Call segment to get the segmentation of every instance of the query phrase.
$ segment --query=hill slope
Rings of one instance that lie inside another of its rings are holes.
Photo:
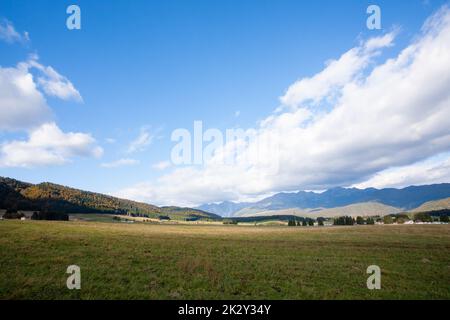
[[[431,201],[427,202],[418,207],[411,211],[415,212],[419,212],[436,211],[441,210],[450,209],[450,198],[440,199],[442,200]]]
[[[11,208],[19,210],[41,211],[43,210],[67,213],[105,213],[128,214],[152,216],[154,217],[162,215],[179,218],[187,217],[210,218],[219,218],[218,216],[204,211],[187,208],[171,207],[159,207],[148,204],[114,197],[98,193],[85,191],[51,183],[43,183],[35,185],[8,178],[4,178],[0,177],[0,208],[6,209]]]

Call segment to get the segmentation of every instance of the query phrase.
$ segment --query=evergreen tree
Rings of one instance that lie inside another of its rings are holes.
[[[414,218],[415,221],[428,222],[432,222],[432,219],[430,214],[425,212],[419,212],[421,213],[417,213]]]

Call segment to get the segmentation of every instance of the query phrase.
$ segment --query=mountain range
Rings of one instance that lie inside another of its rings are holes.
[[[334,188],[321,193],[300,191],[295,193],[279,193],[256,202],[241,202],[237,203],[228,201],[203,205],[196,208],[172,207],[160,207],[145,203],[122,199],[103,194],[80,190],[48,182],[33,184],[9,178],[0,177],[0,209],[13,209],[27,211],[42,211],[68,213],[102,213],[125,214],[152,217],[166,216],[177,219],[185,219],[189,218],[218,220],[222,217],[241,217],[294,216],[315,218],[320,217],[331,217],[347,215],[352,216],[382,216],[407,211],[417,212],[450,209],[450,183],[419,186],[412,186],[401,189],[390,188],[380,189]]]
[[[256,202],[252,203],[245,202],[241,203],[237,203],[228,201],[220,203],[206,204],[196,207],[198,209],[210,212],[225,217],[234,217],[268,215],[287,214],[290,212],[297,215],[302,214],[317,215],[327,213],[327,215],[331,213],[330,209],[341,208],[333,211],[337,212],[354,211],[355,205],[358,204],[360,213],[369,210],[371,214],[375,205],[381,214],[389,214],[397,212],[413,210],[430,201],[442,200],[450,197],[450,183],[444,183],[438,184],[418,186],[410,186],[402,189],[390,188],[379,189],[371,188],[364,189],[350,188],[334,188],[321,193],[301,191],[294,193],[279,193]]]

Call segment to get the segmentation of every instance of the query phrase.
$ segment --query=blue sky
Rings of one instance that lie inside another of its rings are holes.
[[[30,59],[30,55],[38,55],[38,64],[51,67],[70,81],[82,97],[83,102],[46,95],[45,99],[52,113],[52,119],[63,132],[79,132],[89,134],[103,150],[102,156],[71,156],[65,163],[27,166],[0,165],[0,175],[32,182],[48,181],[94,191],[112,193],[139,184],[151,185],[173,168],[158,171],[152,165],[169,159],[174,143],[170,139],[171,132],[177,128],[191,129],[195,120],[202,120],[205,127],[223,130],[236,127],[251,128],[271,114],[280,104],[280,98],[296,80],[313,76],[323,69],[327,61],[337,58],[366,39],[383,36],[395,29],[399,31],[394,44],[373,58],[380,63],[395,56],[417,37],[425,20],[448,1],[422,1],[263,1],[259,0],[195,1],[48,1],[1,0],[0,5],[0,21],[11,24],[18,33],[28,32],[29,40],[12,42],[0,41],[0,67],[8,68]],[[382,30],[367,30],[366,25],[366,8],[371,4],[378,4],[382,11]],[[81,7],[82,30],[67,30],[65,10],[72,3]],[[25,140],[30,133],[26,130],[0,130],[0,143]],[[291,191],[296,187],[288,183],[277,187],[238,193],[254,196],[282,190]],[[147,145],[134,152],[130,152],[130,144],[143,134],[152,137]],[[443,147],[423,160],[413,156],[409,161],[395,162],[384,169],[400,164],[404,167],[442,154]],[[122,159],[134,160],[133,165],[107,168],[105,164]],[[153,198],[123,194],[152,203]],[[220,194],[203,200],[219,200]],[[369,180],[368,171],[362,170],[364,177]],[[182,175],[177,183],[184,183]],[[322,182],[316,186],[329,186]],[[377,169],[372,176],[383,170]],[[230,194],[228,189],[223,200]],[[239,200],[235,195],[230,200]]]

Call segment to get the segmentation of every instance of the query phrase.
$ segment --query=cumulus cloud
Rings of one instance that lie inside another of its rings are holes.
[[[6,20],[2,20],[4,21],[0,21],[0,39],[8,43],[12,43],[16,42],[21,43],[25,43],[29,41],[29,37],[28,32],[26,32],[20,33],[16,31],[12,23]]]
[[[281,101],[287,107],[267,117],[254,130],[259,141],[278,140],[276,151],[268,144],[243,143],[238,159],[249,159],[252,152],[257,148],[259,158],[270,163],[278,163],[276,172],[248,161],[239,161],[233,165],[222,165],[219,158],[234,150],[229,147],[237,142],[228,142],[202,167],[181,167],[161,177],[154,183],[143,183],[125,189],[117,193],[136,199],[161,203],[181,203],[191,205],[207,202],[241,199],[276,191],[311,190],[321,190],[336,186],[349,186],[367,181],[378,174],[391,168],[409,166],[450,150],[450,34],[450,11],[448,7],[444,7],[425,22],[420,34],[396,56],[377,63],[372,59],[383,48],[393,45],[394,33],[367,40],[330,63],[315,75],[301,79],[288,88]],[[422,183],[427,183],[427,178],[424,174]],[[390,185],[386,179],[381,185]],[[322,108],[325,103],[328,108]]]
[[[360,72],[368,67],[373,58],[380,54],[380,49],[391,46],[395,37],[395,32],[371,39],[357,47],[351,49],[342,55],[339,59],[328,61],[326,68],[312,77],[300,79],[288,88],[286,92],[280,99],[284,106],[299,107],[306,103],[317,104],[325,98],[330,99],[335,95],[339,94],[342,87],[361,75]]]
[[[39,86],[43,89],[46,95],[56,97],[63,100],[73,100],[77,101],[82,102],[82,98],[79,92],[69,80],[65,77],[58,73],[55,69],[50,66],[45,66],[38,62],[37,56],[32,56],[26,63],[22,63],[21,66],[27,70],[33,68],[39,71],[39,75],[37,77],[37,82]]]
[[[49,66],[44,66],[38,62],[36,56],[32,56],[28,61],[19,63],[16,67],[12,67],[8,68],[0,67],[0,130],[7,130],[9,131],[30,129],[52,120],[52,114],[51,110],[47,104],[44,94],[57,97],[65,100],[72,99],[79,101],[82,100],[81,96],[68,79],[62,76]],[[39,74],[36,78],[31,71],[31,69],[39,70]],[[42,88],[44,92],[39,89]]]
[[[17,140],[4,143],[0,145],[0,166],[5,167],[32,167],[48,165],[60,165],[68,162],[70,158],[79,156],[86,157],[100,157],[104,151],[95,144],[95,139],[89,134],[71,132],[67,133],[62,132],[55,123],[46,123],[41,126],[31,131],[28,140]]]
[[[122,159],[120,159],[116,161],[106,163],[102,163],[101,166],[101,167],[106,168],[116,168],[126,166],[131,166],[139,164],[139,161],[134,159],[126,158]]]
[[[69,162],[74,157],[100,157],[103,151],[101,147],[97,146],[95,140],[90,134],[69,132],[65,133],[59,128],[53,120],[53,114],[45,99],[45,95],[54,96],[65,100],[70,99],[80,100],[81,96],[68,79],[57,73],[53,68],[44,66],[38,62],[36,56],[32,56],[28,61],[22,62],[15,67],[5,68],[0,66],[0,131],[17,132],[25,132],[29,137],[25,140],[4,141],[0,143],[0,167],[33,167],[45,165],[59,165]],[[37,78],[33,75],[32,70],[39,72]]]
[[[22,130],[37,126],[51,119],[51,111],[47,104],[43,95],[38,89],[34,81],[33,76],[26,68],[20,66],[16,68],[4,68],[0,67],[0,130]]]
[[[134,140],[130,143],[127,152],[129,153],[133,153],[143,151],[153,142],[154,136],[147,127],[142,127],[144,128],[141,128],[139,136]]]

